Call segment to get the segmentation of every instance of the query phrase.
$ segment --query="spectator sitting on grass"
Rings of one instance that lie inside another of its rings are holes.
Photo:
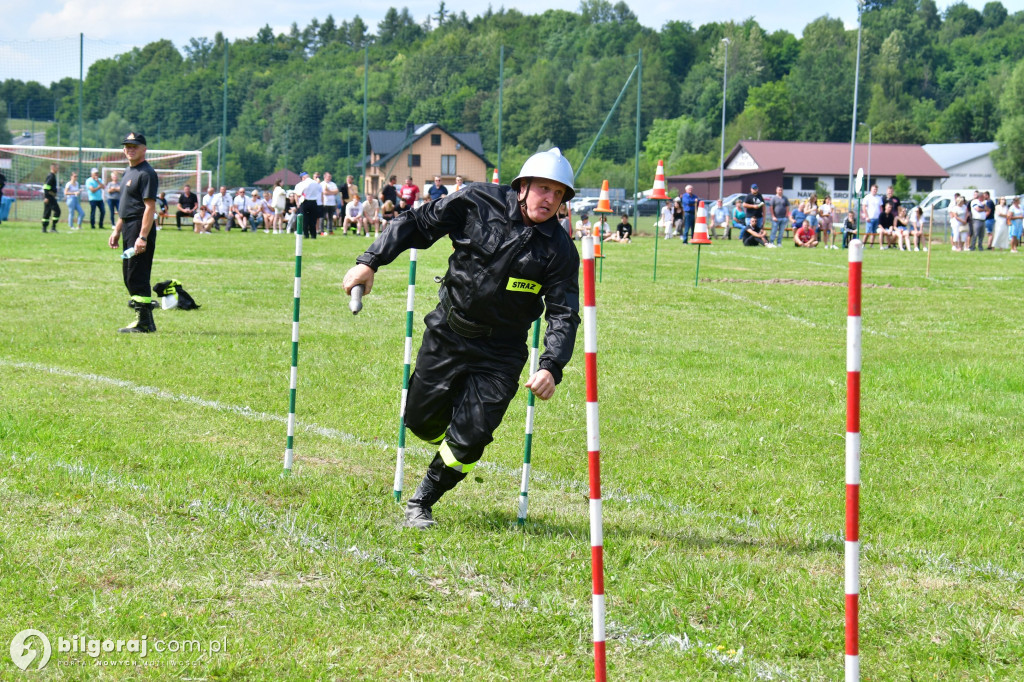
[[[361,215],[362,207],[358,194],[353,194],[345,207],[345,216],[343,222],[343,232],[347,235],[350,228],[358,234],[362,221]]]
[[[576,239],[582,240],[582,238],[591,234],[592,232],[592,227],[589,221],[589,215],[584,211],[580,216],[580,220],[577,221],[575,226],[574,237]]]
[[[193,215],[193,223],[194,233],[199,234],[209,234],[214,222],[214,217],[207,205],[200,205]]]
[[[628,215],[624,213],[620,217],[620,222],[615,233],[611,234],[606,241],[610,241],[624,243],[630,243],[633,229],[628,220]]]
[[[718,199],[713,207],[709,217],[710,219],[708,225],[711,239],[719,239],[716,228],[720,227],[724,236],[730,229],[730,212],[728,208],[723,205],[722,199]]]
[[[813,248],[817,246],[819,242],[816,235],[816,231],[806,218],[794,232],[793,240],[796,247]]]
[[[740,237],[745,246],[765,246],[775,247],[769,242],[768,238],[763,229],[758,227],[758,216],[751,216],[746,218],[747,224],[744,230],[740,232]]]
[[[848,243],[857,237],[857,226],[854,211],[850,209],[843,224],[843,248],[848,248]]]
[[[227,227],[228,231],[234,226],[240,227],[243,232],[247,232],[249,227],[248,218],[248,200],[245,194],[244,188],[238,188],[234,197],[231,201],[227,210],[229,211]]]
[[[276,216],[272,201],[272,195],[270,191],[264,191],[262,197],[260,204],[265,233],[269,233],[271,227],[275,225]]]
[[[394,204],[390,199],[385,201],[382,207],[381,218],[381,231],[385,230],[390,222],[394,220],[398,214]]]
[[[262,200],[259,191],[254,189],[247,203],[248,219],[252,231],[255,232],[263,221]],[[266,226],[264,223],[264,231],[267,232]]]
[[[299,212],[297,196],[293,190],[288,190],[286,194],[286,213],[283,221],[286,226],[286,233],[294,233],[298,227],[298,214]]]
[[[368,195],[366,201],[363,202],[361,208],[361,220],[363,232],[368,236],[371,224],[373,227],[375,237],[379,235],[380,227],[380,217],[379,213],[380,207],[378,202],[372,195]]]

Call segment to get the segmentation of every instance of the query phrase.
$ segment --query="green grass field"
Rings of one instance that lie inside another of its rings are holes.
[[[118,257],[99,230],[42,235],[34,222],[0,226],[0,525],[0,679],[507,680],[592,680],[590,568],[582,337],[555,397],[537,408],[529,520],[524,531],[515,527],[526,398],[518,395],[480,467],[434,509],[441,525],[428,533],[399,529],[401,513],[391,494],[397,432],[408,259],[382,269],[359,317],[349,314],[341,285],[343,274],[369,240],[341,236],[305,243],[295,472],[283,478],[291,336],[294,240],[293,236],[160,232],[153,281],[177,277],[203,307],[198,312],[156,311],[157,335],[117,335],[129,317]],[[597,310],[610,680],[836,680],[842,678],[846,279],[846,251],[745,249],[733,241],[702,248],[700,286],[694,287],[695,248],[660,240],[657,283],[652,283],[653,239],[607,246]],[[1024,260],[1005,253],[955,254],[936,246],[927,280],[924,253],[867,252],[864,265],[861,642],[863,680],[1024,680],[1024,380],[1021,302]],[[90,655],[58,651],[57,637],[197,641],[204,651]],[[9,640],[26,627],[47,633],[55,652],[45,671],[21,673],[6,654]],[[443,242],[419,255],[416,346],[451,249]],[[404,489],[414,489],[433,453],[411,439]]]

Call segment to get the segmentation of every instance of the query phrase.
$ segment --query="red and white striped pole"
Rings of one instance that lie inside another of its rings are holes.
[[[595,261],[594,240],[593,236],[585,236],[583,243],[584,314],[583,318],[584,334],[588,461],[590,492],[590,534],[591,540],[593,596],[592,600],[595,677],[596,682],[606,682],[605,609],[603,558],[603,531],[600,477],[600,450],[597,378],[597,352],[595,290]]]
[[[847,413],[846,436],[846,517],[845,568],[845,682],[857,682],[860,677],[859,635],[859,547],[860,442],[860,413],[861,333],[862,329],[861,306],[863,243],[855,238],[849,245],[848,319],[847,324]]]

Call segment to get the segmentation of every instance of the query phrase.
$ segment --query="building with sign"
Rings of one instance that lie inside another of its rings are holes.
[[[722,196],[748,191],[752,183],[758,184],[763,195],[773,194],[777,186],[782,186],[785,194],[791,201],[806,198],[820,188],[841,204],[849,199],[850,144],[834,143],[744,140],[736,144],[726,157]],[[872,182],[878,184],[881,192],[894,183],[897,175],[904,175],[910,180],[910,192],[926,194],[939,187],[950,176],[920,145],[868,144],[855,145],[854,170],[863,168],[868,188]],[[667,185],[681,193],[686,185],[693,185],[695,194],[703,198],[717,198],[719,194],[719,172],[718,168],[708,171],[667,177]]]
[[[940,188],[944,189],[981,188],[995,189],[997,196],[1013,195],[1015,190],[1013,182],[1005,179],[995,170],[991,155],[999,146],[996,142],[984,143],[927,144],[922,147],[949,175]]]

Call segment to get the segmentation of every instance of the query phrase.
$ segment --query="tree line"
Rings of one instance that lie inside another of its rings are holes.
[[[766,32],[754,18],[695,26],[683,20],[669,20],[658,30],[641,26],[626,2],[583,0],[577,11],[551,10],[535,15],[489,8],[477,17],[447,12],[443,2],[427,21],[417,23],[406,9],[389,9],[374,33],[359,16],[341,22],[330,16],[276,35],[268,25],[246,40],[193,38],[179,50],[165,39],[91,65],[83,85],[85,146],[116,146],[125,129],[139,128],[160,148],[205,148],[204,167],[214,166],[224,115],[224,70],[227,51],[227,134],[222,171],[227,184],[245,184],[282,166],[359,173],[362,138],[364,57],[368,59],[368,124],[370,129],[404,129],[408,123],[437,122],[452,132],[479,131],[489,158],[498,158],[499,47],[504,45],[504,89],[502,95],[502,179],[509,181],[525,157],[540,148],[557,144],[578,165],[642,54],[640,121],[642,185],[648,184],[658,159],[665,159],[668,174],[712,169],[718,165],[724,62],[728,60],[726,147],[741,139],[846,141],[850,138],[857,31],[826,15],[811,22],[797,35],[786,30]],[[988,2],[980,12],[960,2],[940,13],[934,0],[869,0],[863,9],[858,134],[879,143],[976,142],[998,140],[1002,146],[997,161],[1004,175],[1024,181],[1024,12],[1009,13],[1001,2]],[[637,111],[636,74],[578,179],[589,186],[606,177],[619,186],[632,187]],[[78,139],[77,80],[68,77],[47,87],[10,79],[0,84],[0,97],[16,112],[25,100],[56,101],[64,142]]]

